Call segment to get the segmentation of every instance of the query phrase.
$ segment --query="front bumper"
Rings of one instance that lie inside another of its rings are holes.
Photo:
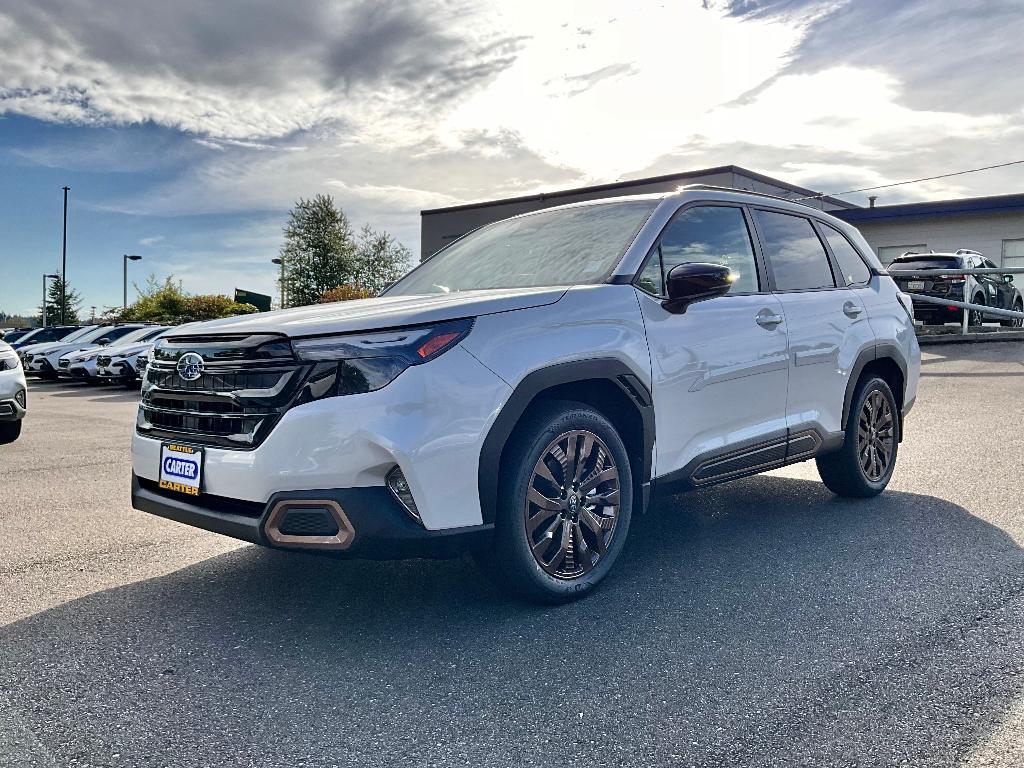
[[[18,421],[24,418],[27,412],[24,402],[24,393],[19,397],[8,399],[0,399],[0,422]]]
[[[203,448],[203,492],[217,497],[266,504],[275,494],[321,488],[384,488],[386,475],[398,464],[409,484],[425,529],[436,530],[474,526],[482,522],[477,472],[484,438],[512,389],[461,347],[457,347],[427,364],[410,368],[385,387],[374,392],[322,399],[289,409],[255,450],[238,450],[207,446]],[[133,472],[141,478],[158,481],[162,440],[135,432],[132,445]],[[172,436],[174,441],[189,444],[191,435],[184,432]],[[192,444],[204,445],[198,436]]]
[[[455,557],[467,552],[488,547],[493,537],[493,524],[487,524],[432,531],[424,529],[412,520],[384,487],[312,490],[275,493],[265,504],[249,503],[204,495],[194,499],[175,496],[159,489],[156,483],[139,478],[132,473],[132,504],[135,509],[217,533],[272,548],[314,552],[342,558],[378,559],[435,558]],[[343,546],[328,548],[275,543],[267,533],[268,521],[273,511],[281,502],[308,500],[330,500],[340,508],[351,525],[353,535]]]
[[[80,363],[72,363],[69,367],[57,370],[59,378],[67,378],[83,380],[92,380],[96,378],[96,365],[95,361]]]
[[[24,367],[25,373],[29,375],[52,375],[55,369],[46,357],[36,356],[29,361]]]

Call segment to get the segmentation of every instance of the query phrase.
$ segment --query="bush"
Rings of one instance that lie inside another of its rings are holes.
[[[173,325],[186,322],[209,320],[258,312],[257,308],[249,304],[238,303],[227,297],[219,295],[190,295],[183,290],[181,283],[168,276],[161,282],[151,275],[145,289],[137,289],[140,295],[137,301],[124,309],[119,308],[107,310],[103,319],[110,321],[146,321]]]
[[[324,292],[319,299],[319,303],[329,303],[347,301],[357,299],[372,298],[375,294],[368,289],[355,285],[343,284]]]

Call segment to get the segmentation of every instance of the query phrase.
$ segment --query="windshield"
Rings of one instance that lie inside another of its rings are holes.
[[[388,290],[385,295],[417,295],[497,288],[519,288],[596,283],[600,281],[617,262],[660,200],[631,200],[544,211],[494,223],[469,234],[427,260]]]
[[[66,343],[74,342],[80,340],[99,328],[97,326],[87,326],[77,330],[70,334],[59,339],[61,342]]]
[[[938,257],[934,258],[924,257],[918,257],[910,258],[895,260],[889,267],[890,270],[945,269],[961,269],[962,267],[958,258],[952,257]]]
[[[126,334],[117,340],[117,344],[126,344],[137,341],[148,339],[164,331],[164,328],[143,327],[136,329],[131,332]]]

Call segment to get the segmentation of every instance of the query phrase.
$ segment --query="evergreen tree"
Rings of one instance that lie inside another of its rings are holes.
[[[365,225],[360,232],[354,259],[354,284],[369,291],[373,295],[378,295],[391,283],[403,276],[412,267],[412,254],[407,248],[386,232],[376,232],[369,225]]]
[[[333,199],[327,195],[318,194],[311,201],[300,198],[290,213],[284,232],[285,240],[279,252],[283,262],[285,306],[301,306],[317,303],[325,291],[353,282],[356,247],[351,226],[345,214],[335,206]]]
[[[65,295],[64,277],[61,275],[49,282],[47,292],[47,302],[45,308],[45,325],[66,324],[76,324],[80,322],[78,314],[81,308],[82,300],[78,292],[68,285]],[[39,321],[42,325],[44,307],[40,307]]]

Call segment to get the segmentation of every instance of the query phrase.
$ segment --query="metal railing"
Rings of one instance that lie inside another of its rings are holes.
[[[976,310],[985,315],[1011,318],[1024,320],[1024,312],[1017,311],[939,297],[925,295],[903,291],[914,301],[968,310],[963,313],[961,333],[967,335],[969,326],[969,311]],[[948,268],[935,268],[931,269],[905,270],[890,270],[890,276],[904,278],[919,278],[952,277],[964,275],[1011,274],[1024,274],[1024,268],[982,268],[970,269]]]

